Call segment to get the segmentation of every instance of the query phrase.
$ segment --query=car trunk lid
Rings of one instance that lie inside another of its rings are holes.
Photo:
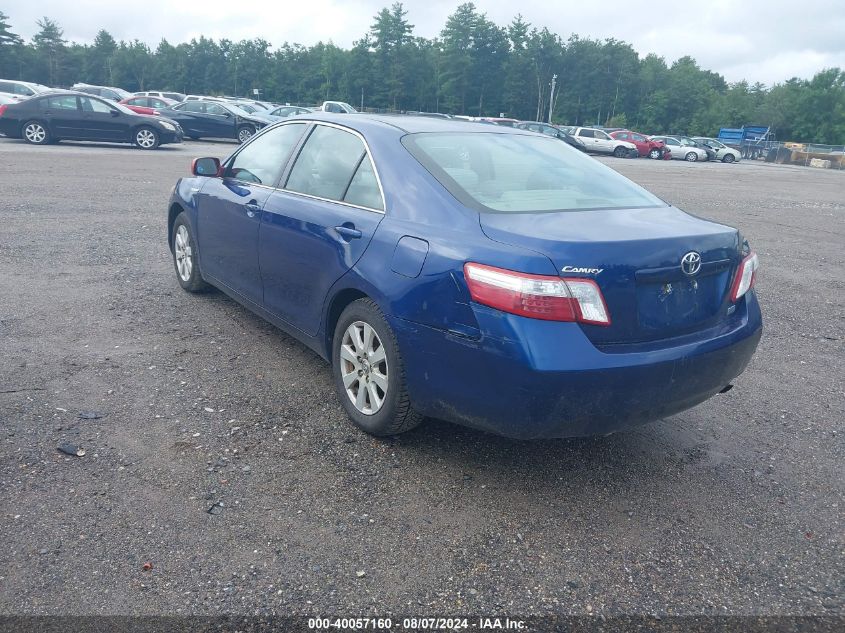
[[[534,250],[548,256],[562,277],[591,278],[599,285],[610,313],[610,326],[581,325],[587,335],[595,344],[605,344],[653,341],[709,328],[728,316],[731,307],[729,293],[731,277],[741,257],[740,237],[736,229],[692,216],[670,206],[649,208],[573,211],[545,213],[480,213],[480,221],[483,232],[493,240]],[[682,269],[682,259],[689,253],[700,255],[700,270]]]

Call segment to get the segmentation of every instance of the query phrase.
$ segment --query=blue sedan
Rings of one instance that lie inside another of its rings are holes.
[[[689,215],[671,206],[600,163],[555,139],[528,131],[432,118],[312,113],[268,127],[221,163],[213,157],[194,160],[191,177],[178,181],[169,204],[168,236],[179,284],[190,293],[214,286],[312,348],[331,364],[338,397],[349,416],[363,431],[388,436],[413,428],[427,415],[516,438],[563,437],[606,433],[676,414],[728,389],[750,361],[762,333],[761,312],[753,289],[759,260],[736,229]]]

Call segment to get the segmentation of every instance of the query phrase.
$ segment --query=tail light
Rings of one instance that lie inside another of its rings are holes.
[[[600,290],[596,283],[591,279],[569,278],[522,273],[474,263],[468,263],[463,266],[472,301],[509,313],[542,320],[577,322],[606,326],[610,326],[610,316]]]
[[[4,116],[3,115],[7,107],[7,105],[0,105],[0,116]]]
[[[738,268],[731,289],[731,301],[736,302],[750,290],[754,285],[756,278],[756,274],[759,264],[757,254],[752,252],[743,259]]]

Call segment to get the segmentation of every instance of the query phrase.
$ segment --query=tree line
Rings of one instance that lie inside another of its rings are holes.
[[[276,47],[262,38],[238,41],[202,37],[174,45],[163,38],[153,50],[141,40],[119,41],[102,29],[91,44],[67,42],[60,24],[47,17],[37,21],[38,31],[27,43],[13,31],[8,17],[0,11],[0,77],[67,87],[77,82],[116,86],[132,91],[155,89],[214,95],[250,95],[258,88],[262,99],[294,104],[315,104],[332,98],[370,109],[440,112],[478,116],[507,116],[530,121],[552,119],[555,123],[628,127],[646,132],[716,135],[719,128],[754,124],[774,127],[779,139],[845,145],[845,71],[836,68],[822,70],[809,80],[794,78],[770,87],[745,81],[729,83],[720,74],[701,68],[689,55],[670,64],[653,53],[641,58],[630,44],[615,39],[597,40],[571,35],[567,40],[543,27],[534,26],[518,15],[506,26],[496,25],[471,3],[460,4],[448,18],[438,38],[417,37],[400,1],[374,15],[372,27],[347,50],[323,41],[310,46],[286,42]],[[556,75],[556,90],[551,94],[552,76]]]

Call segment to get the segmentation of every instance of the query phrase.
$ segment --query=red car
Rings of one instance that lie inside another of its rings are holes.
[[[158,97],[139,96],[129,97],[118,102],[136,113],[146,115],[160,115],[159,108],[165,108],[178,102],[172,100]]]
[[[645,135],[628,130],[618,130],[610,133],[610,136],[615,139],[631,142],[637,147],[638,152],[641,157],[647,156],[654,159],[671,159],[671,154],[670,149],[666,147],[664,142],[650,139]]]

